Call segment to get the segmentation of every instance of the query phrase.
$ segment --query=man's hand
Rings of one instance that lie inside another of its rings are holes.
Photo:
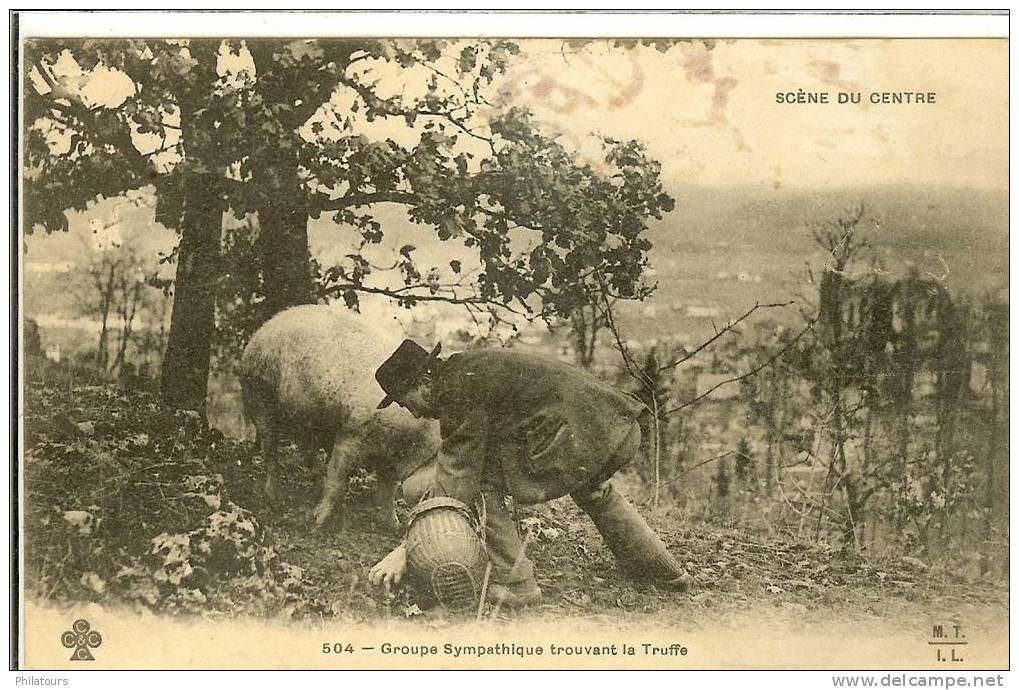
[[[372,585],[377,586],[384,583],[387,588],[392,585],[399,584],[406,570],[407,564],[407,554],[405,544],[401,543],[371,569],[368,577]]]

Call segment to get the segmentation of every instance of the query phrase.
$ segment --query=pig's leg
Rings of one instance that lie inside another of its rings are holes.
[[[307,470],[314,470],[318,462],[318,455],[320,451],[324,452],[328,457],[334,443],[335,431],[318,428],[313,428],[308,431],[306,436],[300,441],[300,449],[303,463]]]
[[[303,464],[308,471],[313,470],[317,459],[317,456],[320,446],[318,434],[314,432],[307,432],[307,434],[301,437],[298,442],[299,449]]]
[[[318,464],[318,454],[320,450],[328,461],[333,446],[338,433],[333,429],[322,429],[316,437],[316,448],[314,462]],[[313,469],[315,465],[311,465],[308,469]]]
[[[267,476],[265,486],[265,493],[271,504],[277,502],[279,489],[278,462],[279,433],[271,418],[265,417],[255,422],[257,435],[260,443]]]
[[[358,451],[359,441],[356,437],[345,435],[338,435],[333,444],[325,475],[323,496],[320,502],[313,512],[314,516],[315,527],[320,528],[331,515],[335,506],[343,497],[348,485],[349,478],[353,470]]]
[[[270,503],[276,502],[278,491],[278,461],[279,431],[275,412],[276,406],[274,396],[268,393],[269,387],[257,378],[242,377],[242,395],[244,412],[256,429],[256,444],[260,449],[266,472],[265,493]]]
[[[384,463],[376,468],[377,485],[373,497],[373,501],[376,513],[387,526],[392,529],[397,529],[400,525],[396,512],[395,501],[395,489],[397,481],[395,468],[389,463]]]

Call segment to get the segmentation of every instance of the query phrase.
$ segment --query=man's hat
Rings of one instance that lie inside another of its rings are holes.
[[[408,339],[403,341],[395,351],[375,372],[375,377],[382,389],[387,393],[376,409],[381,409],[388,406],[411,389],[420,375],[427,371],[434,361],[441,350],[441,343],[436,345],[430,353],[415,342]]]

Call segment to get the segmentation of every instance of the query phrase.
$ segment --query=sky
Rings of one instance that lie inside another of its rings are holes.
[[[808,188],[898,183],[1008,189],[1008,44],[1002,39],[737,40],[680,42],[664,53],[645,47],[625,51],[602,42],[564,53],[562,41],[522,41],[523,50],[510,75],[512,101],[530,107],[546,125],[575,141],[591,132],[642,140],[663,166],[663,176],[670,184],[782,186]],[[800,91],[818,93],[861,92],[861,104],[776,104],[776,93]],[[870,92],[936,92],[935,104],[869,104]]]
[[[500,103],[528,107],[547,130],[560,133],[565,142],[595,159],[592,134],[644,141],[651,157],[661,161],[666,185],[757,185],[808,188],[904,183],[1007,190],[1008,176],[1008,47],[1006,39],[750,39],[678,41],[665,51],[645,46],[626,48],[602,39],[574,46],[559,39],[518,39],[523,52],[512,59],[508,75],[497,83]],[[411,95],[429,75],[380,64],[364,68],[368,78],[380,80],[380,90]],[[131,91],[130,81],[108,71],[83,83],[82,92],[92,102],[120,103]],[[834,102],[839,92],[860,94],[860,104],[777,104],[776,93],[811,93],[825,93]],[[874,92],[936,93],[934,104],[871,104],[868,97]],[[390,126],[378,120],[374,126],[361,122],[359,127],[412,147],[419,132],[410,131],[401,121]],[[220,70],[255,69],[248,57],[220,56]],[[336,93],[331,101],[340,113],[349,113],[349,94]],[[159,146],[138,136],[136,143],[142,150]],[[73,63],[58,66],[73,80]]]
[[[1004,39],[730,40],[678,42],[664,52],[648,46],[625,48],[600,39],[579,45],[548,39],[519,39],[522,51],[492,95],[496,103],[528,107],[545,130],[560,134],[564,143],[597,166],[593,134],[644,141],[649,156],[661,162],[664,187],[674,193],[684,185],[719,187],[745,185],[785,191],[901,184],[1008,190],[1008,44]],[[321,259],[346,253],[354,236],[324,218],[312,224],[312,248]],[[118,104],[132,91],[129,82],[108,73],[80,86],[91,101]],[[776,94],[801,91],[836,98],[839,92],[860,92],[860,104],[788,104],[776,102]],[[381,212],[390,240],[383,252],[420,233],[395,209]],[[935,104],[871,104],[870,92],[936,92]],[[387,125],[382,120],[361,126],[380,137],[391,136],[408,147],[419,134],[399,122]],[[406,93],[424,82],[408,74],[388,75],[374,67],[381,88]],[[62,253],[47,250],[67,243],[35,237],[33,260]],[[117,220],[111,206],[99,212],[107,223]],[[223,59],[221,69],[253,67]],[[339,93],[331,101],[342,113],[347,104]],[[73,66],[64,66],[73,79]]]

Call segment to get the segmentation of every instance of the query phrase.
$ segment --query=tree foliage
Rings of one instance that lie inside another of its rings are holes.
[[[520,48],[508,41],[370,40],[146,40],[32,41],[26,48],[26,215],[30,229],[67,230],[66,210],[85,210],[92,201],[152,185],[158,202],[156,219],[183,232],[182,247],[206,260],[206,267],[188,280],[226,274],[208,228],[217,210],[230,210],[239,219],[257,215],[256,260],[239,267],[257,272],[251,279],[228,282],[251,289],[251,294],[220,299],[255,311],[239,318],[254,326],[288,304],[338,297],[355,309],[362,294],[381,294],[409,307],[423,301],[443,301],[492,314],[508,310],[530,319],[563,317],[603,297],[642,299],[654,288],[641,279],[651,244],[643,235],[650,220],[660,218],[675,206],[660,182],[660,168],[639,142],[600,137],[598,157],[585,161],[540,127],[528,112],[498,101],[498,80]],[[357,232],[359,239],[340,263],[319,267],[310,258],[307,221],[324,216]],[[420,241],[401,245],[388,266],[373,265],[369,253],[387,238],[382,219],[396,207],[423,230]],[[459,245],[477,258],[474,266],[454,258],[439,267],[417,261],[419,245],[445,242]],[[195,224],[204,226],[190,244],[185,236]],[[197,301],[194,308],[205,314],[213,307]]]

